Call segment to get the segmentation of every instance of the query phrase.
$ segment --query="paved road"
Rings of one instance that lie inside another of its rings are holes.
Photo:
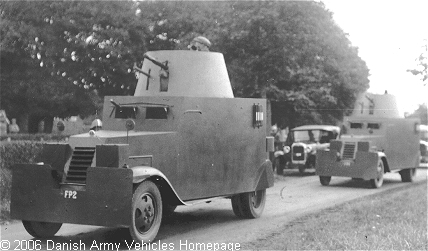
[[[245,220],[236,218],[232,211],[230,200],[222,199],[189,207],[178,207],[171,218],[165,219],[158,235],[158,239],[150,248],[154,250],[168,250],[200,249],[199,243],[222,245],[230,250],[236,249],[244,243],[262,237],[295,219],[300,216],[334,206],[351,200],[391,189],[414,185],[410,183],[402,183],[399,173],[386,173],[383,186],[379,189],[371,189],[368,182],[354,181],[348,178],[333,177],[330,186],[324,187],[319,182],[319,178],[310,172],[303,176],[299,175],[297,170],[287,170],[285,176],[277,176],[274,187],[267,190],[267,200],[265,210],[261,219]],[[33,240],[41,244],[42,249],[55,250],[63,250],[67,249],[80,250],[83,246],[88,250],[115,250],[119,249],[128,250],[129,248],[141,250],[138,246],[133,245],[128,247],[133,242],[126,238],[126,230],[120,229],[64,224],[55,238],[47,240],[40,240],[32,239],[19,222],[11,224],[1,226],[1,238],[3,242],[8,241],[13,249],[20,244],[22,249],[24,244],[35,244],[24,240]],[[427,182],[427,172],[426,167],[418,170],[415,182]]]

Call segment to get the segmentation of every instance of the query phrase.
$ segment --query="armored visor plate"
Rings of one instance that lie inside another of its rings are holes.
[[[92,167],[88,169],[86,186],[60,185],[53,176],[52,168],[48,165],[42,165],[20,164],[13,167],[11,211],[13,218],[25,220],[48,222],[56,222],[80,224],[107,226],[129,226],[130,222],[130,212],[132,197],[132,170],[127,169],[109,168],[98,168]]]

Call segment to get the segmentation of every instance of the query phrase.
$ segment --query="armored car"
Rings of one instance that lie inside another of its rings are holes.
[[[267,100],[234,98],[223,55],[215,52],[175,51],[153,51],[145,54],[142,68],[135,66],[138,81],[134,96],[107,96],[104,101],[102,130],[92,130],[87,133],[71,136],[67,143],[46,143],[43,147],[43,153],[38,163],[14,165],[13,170],[11,208],[11,217],[22,220],[27,232],[36,237],[49,237],[55,235],[63,223],[81,224],[129,228],[130,234],[135,241],[151,242],[156,238],[163,216],[173,211],[178,206],[223,197],[231,199],[232,208],[237,217],[254,218],[261,216],[265,204],[266,190],[274,184],[272,166],[267,153],[273,150],[273,138],[266,135],[266,120],[264,109]]]
[[[420,124],[418,119],[403,118],[399,114],[396,99],[392,94],[364,94],[358,99],[354,110],[351,116],[345,117],[344,122],[343,134],[340,139],[331,141],[329,150],[317,151],[316,173],[319,177],[322,185],[329,185],[332,176],[350,177],[359,180],[369,180],[372,187],[377,188],[381,187],[383,183],[384,172],[398,172],[401,176],[403,182],[411,182],[419,165],[420,152],[419,147],[419,130]]]

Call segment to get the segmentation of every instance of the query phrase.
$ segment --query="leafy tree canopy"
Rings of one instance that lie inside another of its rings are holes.
[[[0,25],[1,37],[1,105],[3,109],[7,109],[10,115],[17,117],[31,114],[42,118],[58,116],[63,118],[78,114],[83,115],[94,114],[101,99],[97,96],[124,94],[132,94],[135,83],[135,78],[131,70],[133,64],[143,52],[144,48],[143,29],[136,23],[135,6],[134,2],[85,2],[75,1],[71,2],[49,1],[12,1],[0,3],[0,13],[2,21]]]
[[[347,36],[334,22],[331,14],[322,3],[310,2],[254,1],[199,1],[122,1],[112,2],[60,1],[16,2],[0,2],[1,62],[2,107],[17,113],[30,110],[64,117],[93,110],[97,96],[112,95],[132,95],[135,87],[135,79],[131,70],[134,62],[140,62],[144,53],[149,50],[185,49],[193,37],[200,35],[206,36],[213,43],[212,50],[223,52],[236,97],[266,97],[282,109],[274,109],[274,122],[292,126],[307,123],[333,123],[342,118],[344,111],[352,108],[357,94],[368,89],[368,70],[364,61],[359,58],[357,48],[352,46]]]
[[[358,49],[352,46],[347,36],[332,19],[332,15],[322,3],[310,2],[237,1],[233,2],[152,2],[140,2],[141,17],[150,23],[151,38],[149,49],[185,49],[187,44],[194,36],[203,35],[209,38],[213,43],[212,49],[224,53],[235,95],[239,97],[265,97],[279,104],[278,114],[274,114],[280,124],[333,123],[341,119],[345,111],[352,109],[357,94],[368,89],[368,69],[365,63],[358,55]]]
[[[416,59],[417,63],[416,69],[408,70],[409,73],[410,71],[413,75],[420,76],[422,81],[424,82],[424,86],[426,86],[428,78],[428,40],[426,39],[424,39],[424,44],[422,47],[422,51],[418,58]]]

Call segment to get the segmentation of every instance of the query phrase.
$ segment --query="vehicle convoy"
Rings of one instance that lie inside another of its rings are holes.
[[[350,177],[357,180],[369,180],[372,187],[377,189],[383,185],[384,172],[399,172],[403,182],[412,182],[416,169],[419,165],[420,152],[419,145],[419,132],[420,124],[418,119],[413,119],[400,117],[398,111],[395,96],[388,94],[379,95],[377,94],[365,94],[357,99],[357,104],[351,116],[344,118],[344,127],[340,140],[335,140],[331,141],[330,150],[320,151],[317,152],[316,173],[319,177],[322,185],[329,185],[332,176]]]
[[[284,168],[294,169],[297,168],[302,175],[305,171],[305,169],[315,168],[316,158],[316,152],[319,150],[328,149],[330,145],[330,141],[339,138],[340,134],[340,127],[329,125],[304,125],[291,129],[285,142],[283,149],[275,152],[274,155],[278,160],[277,170],[277,174],[283,174]]]
[[[71,136],[67,143],[45,143],[38,163],[14,165],[13,170],[11,200],[11,217],[21,219],[26,230],[34,237],[49,237],[55,235],[63,223],[68,223],[129,228],[130,234],[134,240],[147,243],[155,239],[164,216],[173,212],[176,206],[208,201],[218,197],[230,198],[233,211],[238,217],[249,218],[259,217],[264,209],[266,189],[273,186],[274,180],[271,162],[268,158],[268,152],[273,151],[274,139],[266,135],[266,123],[263,110],[267,100],[234,98],[223,56],[215,52],[176,51],[153,51],[145,53],[142,68],[134,67],[139,79],[133,96],[108,96],[104,101],[102,130],[92,130],[87,133]]]

